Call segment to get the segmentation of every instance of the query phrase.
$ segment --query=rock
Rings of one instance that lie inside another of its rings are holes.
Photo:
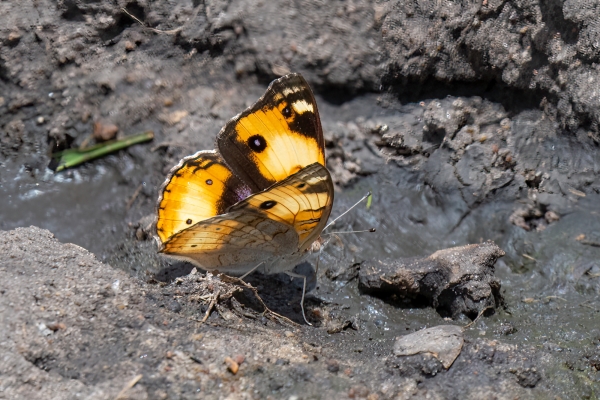
[[[118,126],[114,124],[110,123],[106,123],[99,121],[95,121],[93,128],[93,134],[94,138],[98,141],[106,141],[111,140],[115,138],[119,130]]]
[[[373,295],[384,296],[394,295],[410,303],[420,304],[424,302],[436,308],[441,315],[449,315],[455,318],[462,314],[474,318],[481,312],[489,308],[494,309],[504,303],[500,291],[500,282],[494,275],[494,264],[498,258],[506,254],[492,241],[481,244],[476,244],[440,250],[425,259],[406,259],[367,261],[361,267],[359,275],[359,287],[364,291]]]
[[[461,351],[464,341],[462,328],[455,325],[441,325],[434,327],[421,330],[414,333],[397,338],[393,348],[394,355],[399,356],[406,356],[424,353],[428,353],[439,360],[446,369],[450,367]]]

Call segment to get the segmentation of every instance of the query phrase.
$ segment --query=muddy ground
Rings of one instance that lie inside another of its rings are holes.
[[[0,1],[0,193],[4,200],[0,210],[0,353],[0,398],[371,398],[600,398],[600,68],[600,7],[592,0],[442,2],[180,1]],[[250,276],[268,306],[297,324],[257,316],[251,292],[236,294],[250,311],[241,316],[230,301],[200,324],[208,305],[193,289],[207,278],[187,264],[160,258],[147,233],[161,182],[178,159],[201,149],[212,149],[215,135],[227,120],[257,100],[271,80],[288,72],[302,72],[315,91],[326,138],[327,164],[337,185],[333,215],[338,215],[370,189],[374,194],[370,207],[360,206],[336,225],[339,230],[377,228],[376,233],[341,235],[323,252],[317,277],[311,264],[296,270],[310,276],[307,309],[314,328],[303,324],[299,306],[301,283],[282,276]],[[492,240],[507,254],[494,264],[505,305],[480,318],[466,330],[463,350],[449,370],[424,355],[398,358],[393,352],[395,338],[429,326],[471,323],[472,314],[448,319],[426,304],[367,294],[358,287],[360,266],[380,260],[427,256],[441,249]],[[86,142],[96,123],[117,125],[121,136],[153,129],[155,140],[58,174],[48,168],[51,151]],[[241,361],[237,375],[228,370],[224,358]]]

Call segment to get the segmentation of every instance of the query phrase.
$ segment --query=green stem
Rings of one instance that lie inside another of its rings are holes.
[[[97,158],[102,157],[135,144],[142,143],[153,139],[154,134],[151,130],[143,133],[103,143],[84,149],[70,149],[55,153],[51,156],[54,158],[59,159],[59,164],[55,171],[57,172],[79,165],[83,163]]]

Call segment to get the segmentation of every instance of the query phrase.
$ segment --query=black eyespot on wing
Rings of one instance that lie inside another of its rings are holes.
[[[208,179],[205,181],[207,185],[212,185],[213,183],[212,179]]]
[[[285,118],[290,118],[292,115],[292,111],[289,106],[290,105],[286,105],[282,110],[282,113]]]
[[[260,204],[260,208],[265,210],[273,208],[277,203],[277,202],[272,200],[268,200]]]
[[[192,248],[197,247],[197,246],[198,245],[195,244],[191,245]]]
[[[191,225],[192,223],[192,219],[187,219],[186,222],[186,224]]]
[[[306,185],[305,183],[301,183],[296,186],[298,189],[301,189],[305,187]]]
[[[259,153],[263,151],[264,151],[267,146],[267,145],[266,141],[264,137],[260,135],[254,135],[249,138],[247,143],[251,150],[252,150]]]

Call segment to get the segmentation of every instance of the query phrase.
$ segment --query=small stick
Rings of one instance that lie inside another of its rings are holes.
[[[183,29],[188,23],[196,18],[200,8],[204,4],[202,3],[197,7],[195,8],[191,17],[188,21],[181,26],[177,28],[170,30],[166,31],[153,28],[146,26],[146,24],[136,17],[129,12],[123,7],[121,9],[124,13],[137,22],[144,28],[152,31],[159,34],[175,35],[176,34],[183,30]]]
[[[128,201],[126,205],[126,209],[129,210],[138,196],[141,191],[143,184],[140,184],[137,188],[132,196]]]
[[[256,288],[237,277],[232,277],[221,273],[220,277],[232,282],[236,282],[249,289],[254,293],[255,297],[259,300],[260,304],[264,307],[265,311],[263,313],[271,314],[283,320],[293,326],[297,326],[299,325],[292,321],[290,319],[279,314],[275,312],[268,308],[262,299],[258,294],[258,292]]]
[[[218,299],[218,297],[220,293],[220,289],[217,289],[217,290],[215,294],[212,298],[207,310],[203,318],[200,322],[203,323],[208,319],[212,310],[215,306]]]
[[[143,376],[144,375],[140,374],[136,376],[126,384],[126,385],[119,393],[116,397],[115,400],[125,399],[125,393],[134,386],[142,379]]]
[[[488,306],[484,308],[473,321],[463,327],[463,331],[467,329],[472,325],[476,323],[484,313],[486,311],[489,309],[493,309],[493,307],[492,306]]]

